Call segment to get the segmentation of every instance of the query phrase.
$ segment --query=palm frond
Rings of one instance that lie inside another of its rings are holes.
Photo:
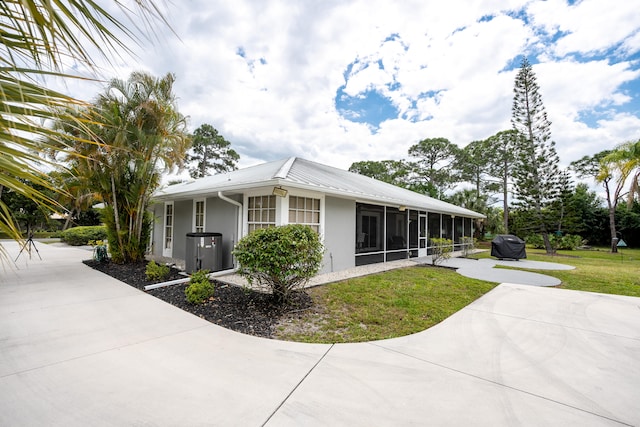
[[[25,181],[41,185],[47,190],[56,190],[43,173],[43,164],[55,162],[42,158],[41,153],[63,149],[70,136],[50,124],[61,119],[75,127],[88,129],[94,124],[80,115],[69,113],[82,107],[83,103],[65,94],[50,90],[43,83],[49,77],[66,79],[83,77],[65,74],[64,69],[70,63],[81,63],[93,69],[95,63],[93,55],[98,55],[108,61],[120,51],[131,53],[129,41],[137,42],[146,37],[141,30],[149,30],[156,21],[167,24],[158,7],[150,0],[136,0],[133,10],[124,1],[114,0],[115,5],[129,21],[123,22],[94,0],[2,0],[0,5],[0,186],[19,192],[40,204],[51,207],[57,205],[53,198],[30,187]],[[7,207],[0,200],[0,230],[17,239],[21,236]],[[81,142],[93,142],[89,137]],[[0,259],[4,258],[0,249]]]

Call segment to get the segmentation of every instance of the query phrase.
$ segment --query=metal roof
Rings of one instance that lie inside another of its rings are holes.
[[[155,198],[161,200],[182,199],[200,196],[213,195],[219,191],[229,194],[238,193],[254,188],[272,185],[316,191],[337,197],[356,200],[360,202],[396,206],[404,206],[408,208],[475,218],[484,218],[482,214],[405,189],[358,174],[296,157],[266,163],[230,172],[202,178],[189,182],[166,187],[156,192]]]

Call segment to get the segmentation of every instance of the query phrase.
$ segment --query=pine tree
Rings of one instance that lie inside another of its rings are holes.
[[[491,176],[499,179],[497,187],[502,192],[503,210],[503,228],[505,234],[509,234],[509,187],[512,180],[512,172],[516,160],[515,153],[521,134],[517,131],[513,129],[499,132],[486,140],[487,149],[490,154],[488,161]]]
[[[192,145],[187,161],[196,163],[189,168],[190,177],[195,178],[199,178],[210,175],[211,168],[216,173],[225,172],[237,169],[238,153],[230,147],[230,142],[225,139],[213,126],[205,123],[195,130],[192,141]]]
[[[559,190],[559,159],[555,149],[555,144],[551,139],[550,122],[547,116],[534,72],[531,65],[524,57],[515,80],[512,110],[512,127],[522,135],[517,148],[517,157],[514,172],[514,183],[516,198],[515,204],[524,209],[532,211],[533,225],[542,236],[547,254],[554,253],[548,235],[549,224],[552,219],[548,218],[549,207],[558,196]]]

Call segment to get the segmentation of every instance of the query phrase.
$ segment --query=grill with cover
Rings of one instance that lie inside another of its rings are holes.
[[[491,247],[491,256],[501,259],[514,259],[516,260],[526,258],[525,242],[516,236],[512,235],[498,235],[492,240]]]

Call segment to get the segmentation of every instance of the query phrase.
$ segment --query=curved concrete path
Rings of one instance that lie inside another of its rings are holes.
[[[408,337],[368,343],[334,345],[309,345],[256,338],[229,331],[191,315],[87,267],[78,261],[90,255],[85,250],[38,245],[44,261],[20,257],[17,268],[0,271],[0,426],[125,426],[134,425],[157,426],[329,426],[468,425],[480,426],[549,425],[565,426],[640,425],[640,299],[528,286],[503,284],[431,329]],[[11,257],[18,253],[14,243],[5,243]]]
[[[464,258],[451,258],[444,261],[442,265],[457,268],[457,272],[462,275],[468,277],[498,283],[507,283],[546,287],[560,285],[561,281],[555,277],[533,272],[496,268],[494,267],[499,265],[517,268],[540,270],[570,270],[576,268],[569,265],[556,263],[525,260],[506,260],[484,259],[477,260]]]

